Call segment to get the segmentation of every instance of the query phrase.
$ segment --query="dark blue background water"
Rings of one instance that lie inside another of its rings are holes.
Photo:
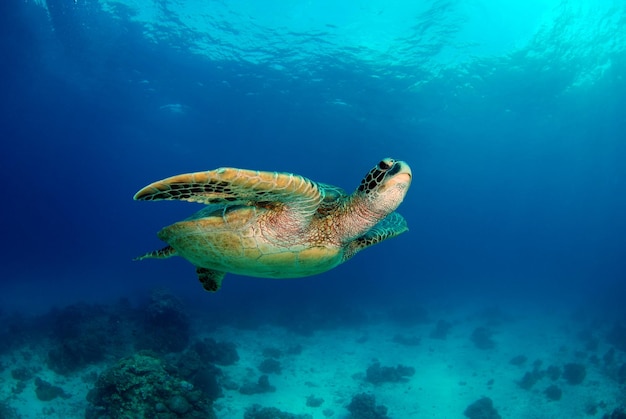
[[[323,31],[289,32],[289,21],[251,33],[239,33],[237,19],[252,19],[235,13],[210,20],[201,34],[177,19],[175,2],[158,2],[159,16],[151,27],[136,16],[140,9],[112,2],[49,0],[46,5],[20,0],[7,0],[0,7],[0,116],[2,196],[1,303],[6,309],[36,310],[79,300],[105,301],[122,296],[142,299],[154,286],[165,286],[192,302],[208,306],[245,305],[251,309],[266,304],[297,308],[306,303],[338,302],[395,304],[438,297],[462,300],[477,298],[525,304],[571,302],[618,308],[626,295],[626,40],[623,29],[626,13],[624,6],[593,7],[579,2],[559,3],[522,43],[482,54],[470,52],[444,64],[443,57],[452,46],[482,38],[496,44],[503,28],[480,23],[489,8],[468,11],[455,2],[424,2],[425,13],[416,16],[412,35],[398,40],[379,58],[368,57],[366,49],[332,44],[335,25],[328,24]],[[147,183],[175,174],[226,166],[293,172],[352,191],[375,162],[388,155],[409,162],[414,172],[413,186],[399,210],[409,222],[410,233],[365,251],[340,268],[313,278],[284,281],[227,276],[222,291],[212,296],[200,290],[192,266],[182,260],[131,262],[132,257],[162,245],[154,234],[161,228],[200,209],[196,204],[133,202],[132,195]],[[475,22],[482,32],[466,34],[466,22]],[[200,40],[212,46],[208,54],[198,51]],[[254,50],[258,40],[263,39],[265,50]]]

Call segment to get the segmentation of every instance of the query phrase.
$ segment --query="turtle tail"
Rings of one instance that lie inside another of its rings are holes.
[[[172,247],[168,245],[162,249],[149,252],[142,255],[133,259],[133,261],[138,261],[151,258],[158,259],[163,259],[178,255],[177,254],[176,250]]]

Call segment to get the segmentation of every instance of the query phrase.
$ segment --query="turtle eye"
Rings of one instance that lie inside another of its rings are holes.
[[[387,170],[391,168],[394,162],[390,159],[387,159],[380,161],[378,165],[381,170]]]

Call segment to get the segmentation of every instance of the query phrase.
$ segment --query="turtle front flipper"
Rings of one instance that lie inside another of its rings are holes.
[[[215,170],[178,175],[155,182],[143,188],[135,194],[134,199],[147,201],[166,200],[181,200],[206,204],[235,205],[255,206],[265,208],[275,208],[280,205],[284,205],[305,217],[314,215],[323,197],[317,184],[304,177],[289,173],[256,171],[232,168],[220,168]]]
[[[196,271],[198,278],[202,285],[204,289],[210,292],[217,292],[221,287],[222,281],[226,273],[206,268],[196,267]]]
[[[394,211],[369,230],[363,235],[355,239],[347,245],[344,254],[344,262],[360,251],[382,241],[399,235],[409,230],[406,220],[402,216]]]
[[[138,261],[150,258],[163,259],[178,255],[176,251],[172,246],[166,246],[164,248],[146,253],[131,260]]]

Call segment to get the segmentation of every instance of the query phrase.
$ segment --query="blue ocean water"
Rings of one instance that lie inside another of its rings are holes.
[[[512,2],[447,0],[338,2],[123,0],[8,0],[0,4],[0,98],[1,176],[5,181],[0,278],[0,315],[40,315],[77,303],[113,304],[121,298],[140,306],[155,288],[166,288],[197,315],[257,319],[269,312],[290,316],[303,311],[314,312],[325,325],[350,307],[370,313],[447,301],[453,306],[472,304],[531,311],[537,309],[585,310],[604,320],[600,332],[625,319],[626,277],[626,33],[626,6],[618,1],[565,0]],[[191,265],[181,259],[133,262],[131,258],[161,246],[156,231],[201,209],[200,205],[180,202],[135,202],[132,195],[148,183],[176,174],[227,166],[294,173],[353,191],[370,168],[387,155],[411,164],[413,184],[398,212],[408,220],[410,232],[364,251],[345,264],[320,276],[283,281],[227,275],[220,293],[208,294],[201,289]]]

